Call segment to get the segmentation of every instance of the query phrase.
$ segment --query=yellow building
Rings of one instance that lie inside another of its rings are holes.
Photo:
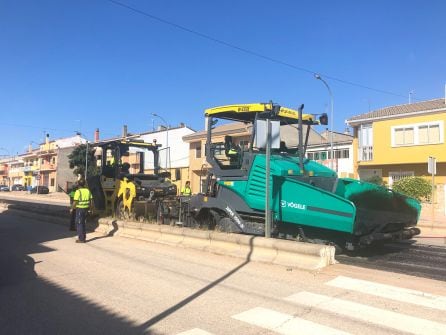
[[[354,130],[354,139],[353,143],[355,171],[356,177],[367,179],[375,175],[381,176],[386,183],[391,187],[394,182],[402,178],[410,176],[428,176],[428,160],[430,156],[437,159],[435,183],[440,184],[446,184],[446,147],[444,131],[444,127],[446,120],[446,106],[444,98],[388,107],[352,117],[346,121]]]

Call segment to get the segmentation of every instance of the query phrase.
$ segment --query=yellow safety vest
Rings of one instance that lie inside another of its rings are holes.
[[[81,188],[77,190],[76,191],[74,195],[74,201],[78,201],[77,202],[76,208],[89,208],[90,202],[91,198],[92,200],[92,195],[88,188]]]
[[[181,195],[183,195],[187,196],[191,195],[191,188],[189,187],[183,187],[181,191]]]

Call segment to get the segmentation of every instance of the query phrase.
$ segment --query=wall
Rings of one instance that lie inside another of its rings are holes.
[[[176,168],[187,167],[189,164],[189,155],[188,157],[189,144],[182,140],[183,136],[194,133],[194,131],[187,127],[183,127],[179,128],[175,128],[164,131],[143,134],[138,138],[145,140],[143,141],[151,144],[155,138],[157,144],[161,144],[159,159],[160,166],[164,169],[169,168]],[[153,168],[153,155],[147,154],[145,158],[145,169],[149,169]],[[169,161],[169,157],[167,157],[167,167],[166,164],[166,155],[168,150],[164,149],[167,147],[167,138],[170,151],[170,163]]]
[[[73,170],[69,166],[69,162],[68,155],[72,152],[75,147],[64,148],[58,149],[57,166],[56,175],[56,179],[57,191],[66,191],[67,183],[73,183],[77,181],[77,176],[73,175]]]

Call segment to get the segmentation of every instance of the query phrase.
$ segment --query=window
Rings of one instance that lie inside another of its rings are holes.
[[[360,148],[361,147],[373,146],[373,139],[372,124],[363,124],[363,126],[362,124],[358,130],[359,144]]]
[[[53,178],[51,178],[50,186],[52,186],[52,188],[55,184],[55,179]]]
[[[396,147],[400,146],[415,145],[422,145],[443,143],[443,121],[439,122],[433,122],[420,124],[416,124],[400,126],[391,127],[392,146]]]
[[[55,164],[56,162],[56,157],[53,157],[52,160],[52,164]]]
[[[440,128],[438,124],[434,125],[428,125],[420,126],[418,130],[419,142],[419,144],[428,144],[439,143],[440,141]]]
[[[307,158],[311,160],[315,159],[313,157],[313,155],[314,157],[313,152],[308,152],[307,154]]]
[[[202,157],[201,150],[201,143],[197,143],[197,145],[195,149],[195,158],[200,158]]]
[[[396,128],[395,131],[395,145],[407,145],[414,144],[414,128],[410,127],[412,128]]]
[[[320,157],[322,157],[319,159],[323,160],[326,160],[327,158],[327,153],[328,152],[324,151],[320,153]]]
[[[319,160],[320,158],[320,153],[318,152],[314,152],[313,155],[313,159],[315,160]]]
[[[349,157],[349,149],[343,149],[342,152],[341,158],[345,158],[348,159]]]

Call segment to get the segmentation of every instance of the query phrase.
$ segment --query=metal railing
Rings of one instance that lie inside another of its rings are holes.
[[[361,161],[369,161],[373,160],[373,146],[363,146],[358,149],[358,160]]]

